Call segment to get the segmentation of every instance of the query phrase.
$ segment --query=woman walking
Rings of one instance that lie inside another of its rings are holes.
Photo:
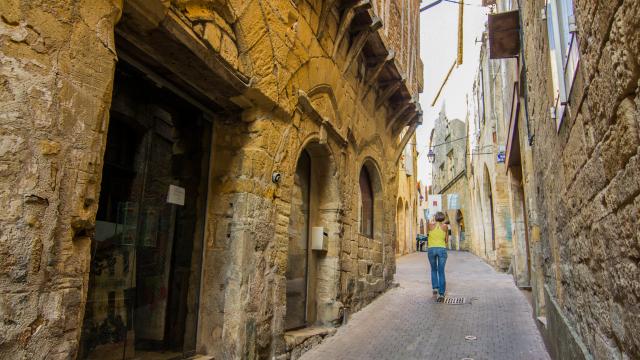
[[[445,215],[441,212],[437,212],[434,217],[435,219],[435,223],[428,223],[428,257],[431,268],[431,280],[434,297],[437,294],[437,301],[440,302],[444,300],[445,290],[446,290],[445,273],[445,266],[447,258],[448,226],[444,223],[445,219]]]

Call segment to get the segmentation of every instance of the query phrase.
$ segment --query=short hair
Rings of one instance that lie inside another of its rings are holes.
[[[442,212],[437,212],[434,217],[437,222],[443,222],[445,219],[445,214]]]

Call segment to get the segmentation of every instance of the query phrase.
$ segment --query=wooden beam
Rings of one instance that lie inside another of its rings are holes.
[[[416,116],[413,121],[409,129],[405,135],[404,136],[399,146],[396,150],[395,155],[394,153],[395,164],[397,164],[401,156],[404,149],[411,138],[417,127],[422,122],[419,120],[419,116]]]
[[[395,56],[395,51],[391,49],[386,57],[380,59],[374,66],[371,70],[371,74],[369,75],[365,86],[365,90],[361,96],[361,99],[364,99],[368,94],[373,86],[377,81],[380,74],[388,62],[392,61]]]
[[[332,57],[335,58],[341,44],[344,39],[345,35],[349,34],[349,30],[351,23],[357,12],[371,8],[371,4],[370,0],[360,0],[346,9],[341,19],[336,37],[332,54]]]
[[[448,79],[457,63],[457,58],[453,63],[446,76],[437,93],[435,97],[432,102],[431,106],[433,107],[434,106],[442,91]]]
[[[347,55],[347,58],[342,70],[343,74],[346,73],[355,60],[357,59],[365,45],[370,35],[381,27],[382,27],[382,22],[379,18],[375,17],[373,22],[369,26],[366,30],[363,30],[359,32],[351,45]]]
[[[319,40],[324,34],[326,29],[326,25],[327,19],[331,11],[337,0],[327,0],[323,2],[323,3],[319,19],[318,27],[316,31],[316,35]]]
[[[419,102],[415,102],[415,112],[413,116],[409,117],[408,116],[408,121],[404,124],[398,124],[393,128],[391,129],[391,133],[392,137],[393,137],[397,136],[403,127],[409,124],[413,121],[418,121],[419,125],[423,124],[422,123],[422,118],[423,112],[422,110]]]
[[[386,130],[388,131],[393,129],[399,119],[401,119],[405,112],[408,108],[416,103],[416,99],[412,98],[411,100],[403,104],[398,108],[400,109],[394,109],[393,112],[394,113],[391,119],[387,124]]]
[[[393,95],[402,85],[406,80],[407,79],[403,77],[403,78],[395,81],[382,90],[382,94],[380,94],[376,101],[375,108],[377,109]]]

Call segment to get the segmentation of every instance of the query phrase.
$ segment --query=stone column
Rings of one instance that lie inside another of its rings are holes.
[[[4,320],[0,323],[0,359],[67,359],[77,352],[85,303],[90,257],[90,237],[94,227],[116,57],[114,47],[114,26],[122,10],[112,1],[34,3],[30,1],[6,0],[0,2],[0,68],[2,109],[0,116],[0,271],[0,311]]]

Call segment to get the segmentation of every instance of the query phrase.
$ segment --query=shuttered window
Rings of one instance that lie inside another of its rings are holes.
[[[555,117],[557,130],[559,128],[563,119],[565,107],[568,101],[579,62],[579,55],[576,34],[576,27],[572,0],[548,0],[546,8],[546,17],[551,61],[552,77],[554,89],[554,107],[551,114]]]
[[[374,210],[373,206],[374,202],[374,197],[369,173],[366,167],[362,167],[359,178],[361,200],[360,219],[360,232],[361,234],[371,238],[373,237],[373,222]]]

